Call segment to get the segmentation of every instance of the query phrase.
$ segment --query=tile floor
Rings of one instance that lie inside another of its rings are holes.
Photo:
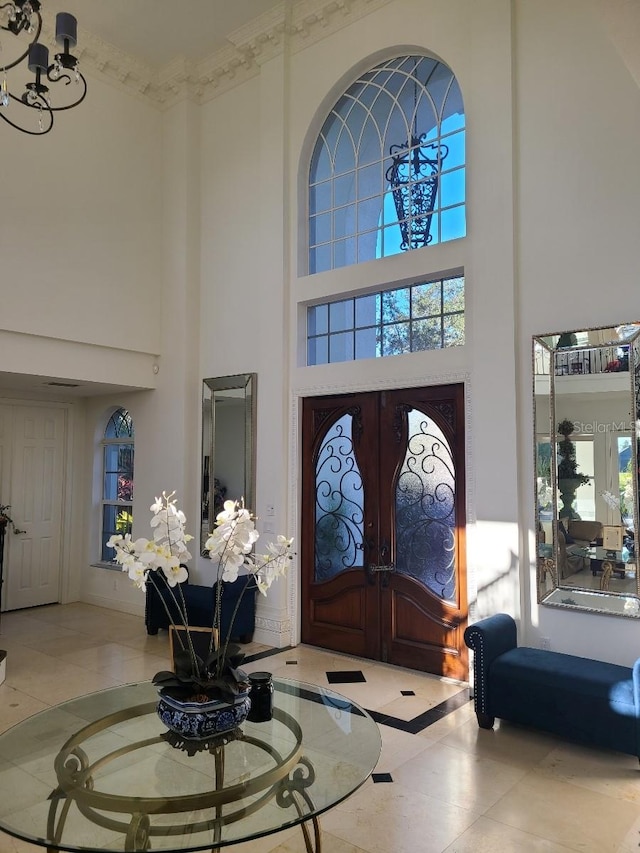
[[[266,669],[264,654],[268,654],[269,669],[277,675],[328,685],[328,672],[361,671],[367,680],[334,684],[333,688],[371,711],[381,730],[383,746],[376,773],[391,775],[392,782],[369,780],[357,793],[322,817],[323,853],[521,853],[607,853],[631,853],[640,849],[640,766],[634,757],[571,745],[539,732],[503,724],[490,731],[478,730],[465,685],[304,646],[276,652],[252,643],[245,651],[254,658],[247,670]],[[99,689],[148,679],[167,664],[168,642],[166,632],[148,638],[141,618],[79,603],[1,614],[0,648],[7,650],[6,682],[0,686],[0,731],[53,704]],[[237,853],[305,853],[301,832],[296,829],[228,849]],[[42,853],[43,849],[0,834],[0,853]],[[0,776],[0,803],[6,797]]]

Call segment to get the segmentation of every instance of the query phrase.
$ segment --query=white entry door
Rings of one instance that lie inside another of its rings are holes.
[[[12,405],[10,453],[10,501],[11,515],[19,534],[7,529],[4,566],[5,584],[5,610],[11,610],[58,602],[61,565],[61,532],[64,478],[64,457],[66,418],[64,410],[45,407]],[[5,433],[3,459],[7,462],[7,437]]]

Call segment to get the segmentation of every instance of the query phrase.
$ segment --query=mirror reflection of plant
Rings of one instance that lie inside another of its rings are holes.
[[[557,429],[558,434],[563,435],[563,440],[558,443],[558,451],[560,456],[560,460],[558,464],[558,480],[576,480],[580,485],[584,485],[590,482],[593,478],[578,471],[578,464],[576,458],[576,450],[575,443],[570,440],[569,436],[573,433],[575,428],[572,421],[565,419],[558,424]]]

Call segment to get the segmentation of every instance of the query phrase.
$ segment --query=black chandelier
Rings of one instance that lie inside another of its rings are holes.
[[[30,135],[44,135],[52,129],[54,122],[54,114],[78,106],[84,99],[87,92],[86,80],[79,70],[77,58],[69,52],[77,43],[77,21],[73,15],[63,12],[57,14],[55,40],[61,51],[55,54],[53,62],[49,64],[49,49],[39,41],[42,29],[41,0],[12,0],[0,5],[0,29],[18,39],[22,47],[27,46],[18,58],[10,62],[3,61],[2,43],[0,41],[0,118],[16,129]],[[13,94],[8,87],[7,72],[20,66],[25,60],[29,71],[36,76],[24,84],[24,92],[20,95]],[[64,83],[62,90],[67,98],[66,102],[56,106],[52,105],[48,83]],[[74,91],[65,89],[74,82]]]
[[[437,195],[442,162],[448,154],[447,146],[435,143],[427,144],[425,133],[418,136],[412,135],[409,142],[390,146],[391,165],[387,170],[385,177],[391,187],[402,238],[401,249],[405,251],[428,245],[432,241],[431,226],[434,207]],[[432,157],[428,156],[428,152],[434,153]]]

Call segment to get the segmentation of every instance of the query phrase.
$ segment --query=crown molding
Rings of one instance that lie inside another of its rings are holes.
[[[204,103],[258,75],[261,66],[283,52],[287,43],[292,53],[297,53],[395,0],[299,0],[290,4],[285,0],[277,6],[230,34],[225,48],[198,62],[192,62],[181,56],[176,57],[164,67],[158,69],[107,43],[80,26],[77,53],[83,70],[147,101],[164,110],[186,98],[198,103]],[[52,45],[55,41],[53,16],[43,9],[43,41]]]

